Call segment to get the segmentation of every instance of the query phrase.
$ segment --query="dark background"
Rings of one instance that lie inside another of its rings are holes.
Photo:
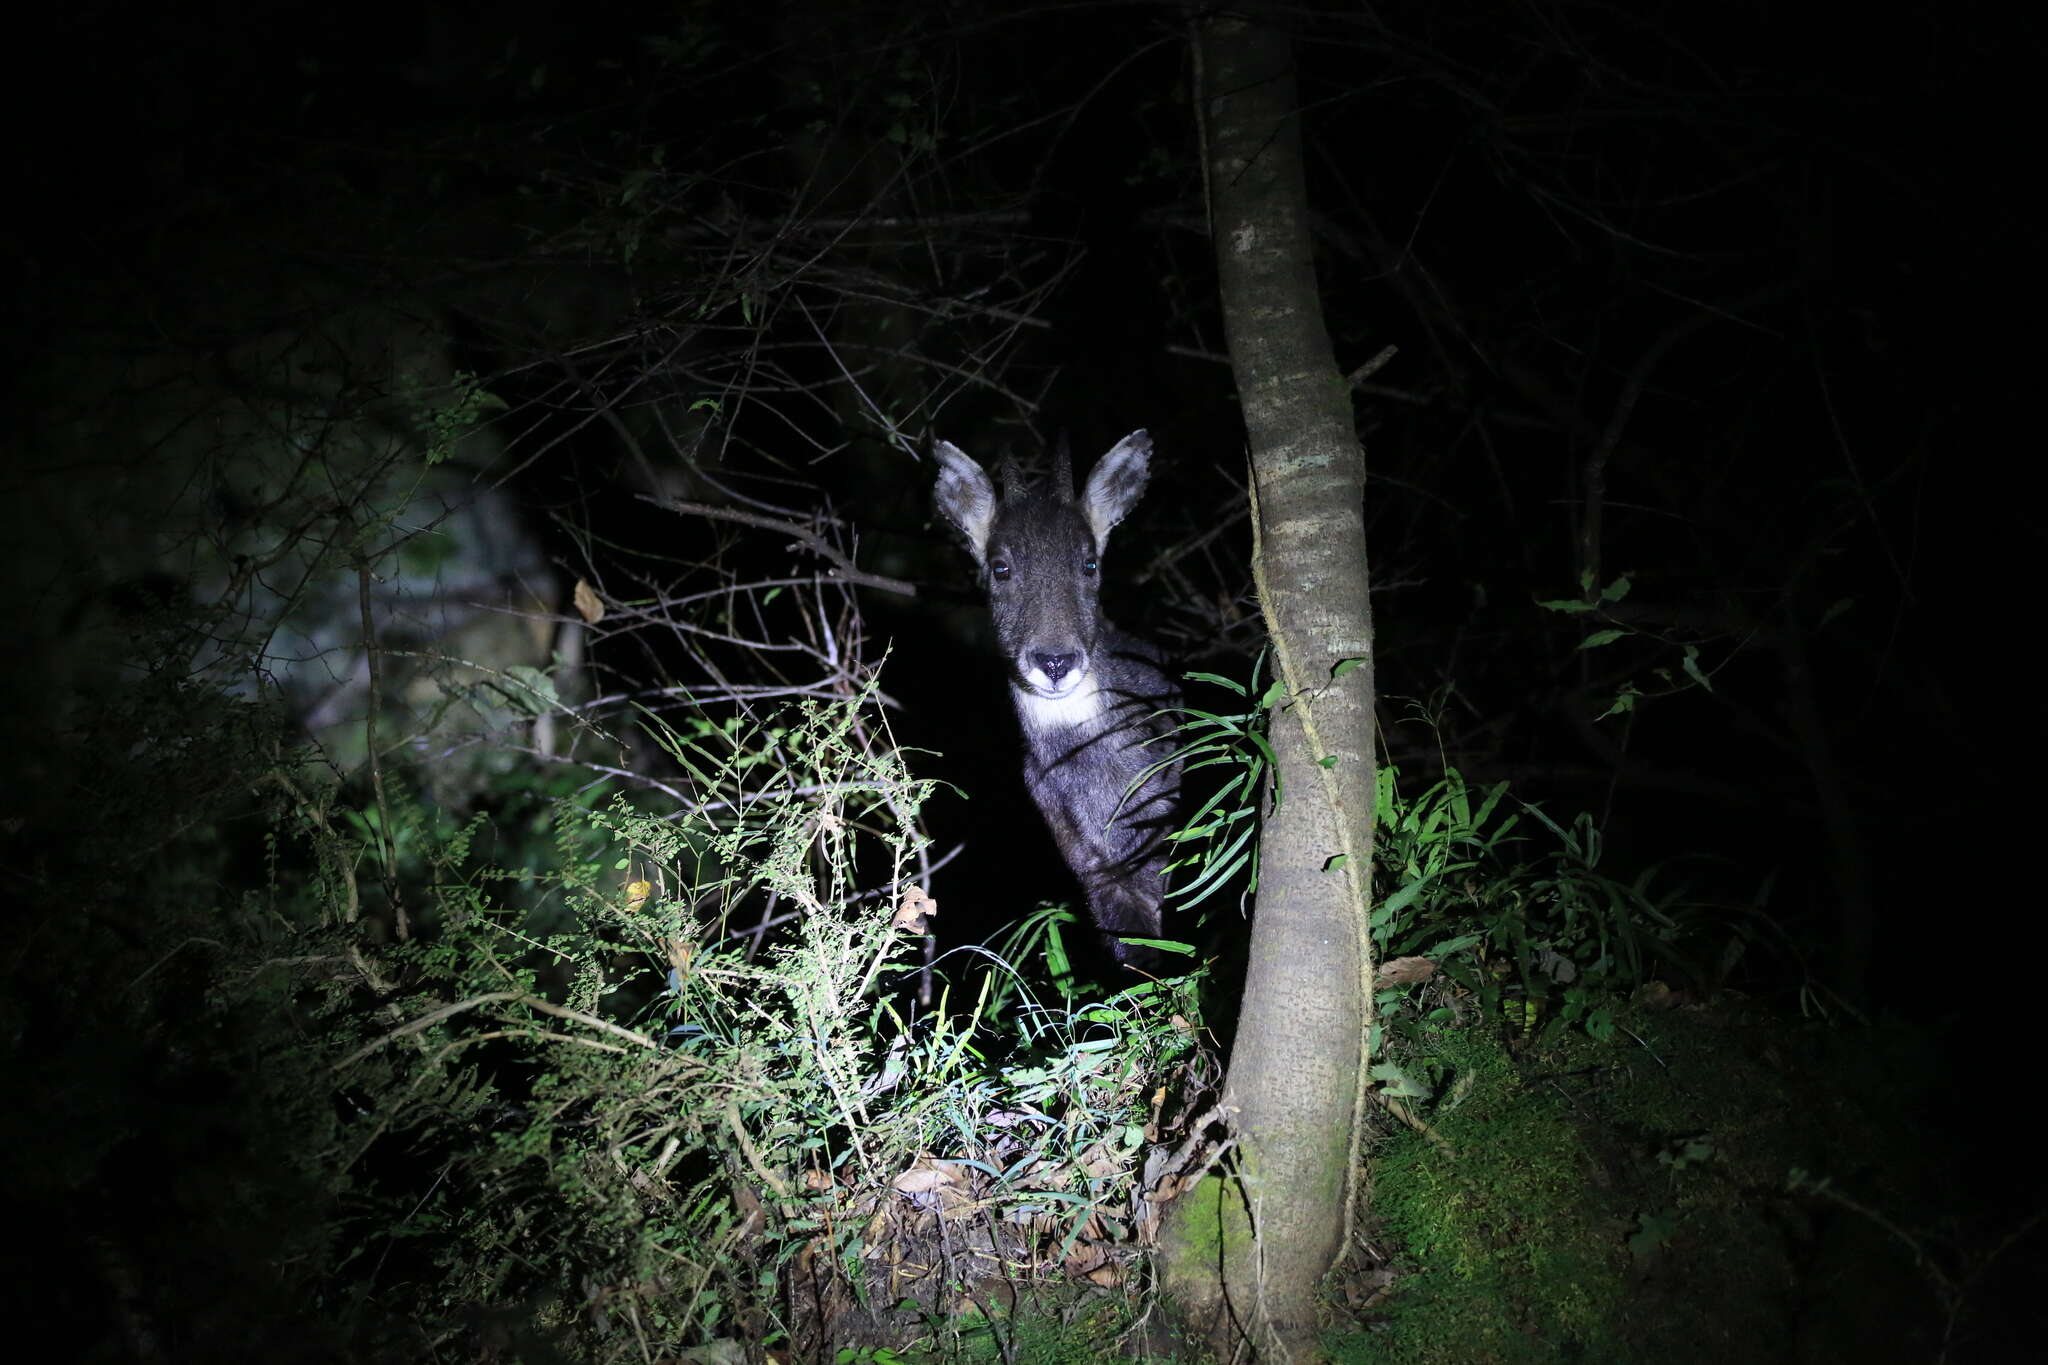
[[[1418,780],[1447,763],[1562,814],[1593,810],[1619,873],[1663,864],[1704,897],[1758,909],[1783,935],[1731,984],[1788,1003],[1802,986],[1923,1030],[1971,1144],[1997,1157],[2035,1064],[2039,707],[2034,697],[2038,323],[2040,25],[2019,9],[1979,6],[1502,5],[1283,10],[1296,25],[1320,284],[1340,366],[1399,349],[1358,391],[1387,754]],[[1155,6],[520,5],[68,7],[13,34],[12,207],[1,229],[12,500],[107,497],[91,471],[50,465],[51,401],[122,348],[222,343],[259,319],[267,279],[308,272],[342,292],[467,290],[449,311],[470,365],[520,398],[519,355],[489,311],[537,259],[557,282],[578,263],[548,254],[551,232],[614,209],[625,177],[657,162],[678,206],[631,262],[589,260],[647,320],[722,222],[756,238],[785,214],[922,220],[925,241],[979,242],[988,277],[1055,278],[1035,325],[998,358],[947,356],[944,329],[915,333],[906,366],[877,377],[904,442],[823,403],[794,424],[850,443],[802,473],[861,528],[865,564],[918,582],[918,598],[866,594],[870,635],[891,642],[896,734],[971,798],[934,804],[938,841],[967,847],[938,890],[967,936],[1069,890],[1009,771],[1015,744],[959,554],[930,516],[928,474],[905,448],[940,433],[985,456],[1070,433],[1083,462],[1138,425],[1155,433],[1161,468],[1110,557],[1111,608],[1195,667],[1241,676],[1258,647],[1240,497],[1244,452],[1215,302],[1182,12]],[[510,480],[542,538],[566,508],[629,539],[677,533],[635,506],[619,454],[597,436],[561,442]],[[1586,460],[1608,440],[1601,578],[1630,575],[1628,638],[1584,652],[1585,622],[1535,605],[1576,596]],[[2000,1160],[1973,1170],[1975,1198],[2022,1207],[2038,1200],[2040,1179]],[[910,293],[943,294],[899,236],[861,258]],[[894,180],[871,157],[905,124],[936,129],[936,146]],[[15,687],[34,692],[47,616],[13,631]],[[783,422],[734,418],[743,448],[776,459]],[[984,367],[1000,386],[923,384],[931,361]],[[1632,717],[1594,721],[1625,682],[1649,694]],[[831,377],[822,345],[789,361],[797,376]],[[1677,661],[1691,645],[1713,689],[1689,684]],[[1845,923],[1869,934],[1867,962],[1846,949]],[[815,341],[789,313],[777,341]]]

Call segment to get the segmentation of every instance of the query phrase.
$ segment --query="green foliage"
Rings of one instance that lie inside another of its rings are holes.
[[[1187,990],[1151,982],[1102,1001],[1046,1004],[1001,959],[982,955],[927,1008],[911,996],[921,938],[896,901],[921,840],[914,818],[930,787],[908,776],[895,749],[875,744],[865,696],[838,703],[806,702],[760,723],[694,718],[663,732],[672,757],[712,792],[754,773],[751,801],[650,814],[621,798],[557,804],[553,871],[540,878],[478,863],[481,820],[430,839],[409,874],[424,883],[426,932],[379,954],[379,974],[407,984],[346,1023],[339,1074],[350,1098],[343,1159],[366,1199],[353,1237],[376,1280],[434,1286],[405,1302],[405,1317],[430,1322],[456,1305],[512,1313],[567,1348],[604,1352],[635,1339],[678,1350],[738,1340],[818,1342],[820,1278],[859,1303],[919,1239],[921,1221],[975,1235],[1013,1261],[1133,1239],[1134,1182],[1157,1082],[1195,1050]],[[785,930],[766,937],[746,925],[777,904],[798,911]],[[928,1307],[947,1299],[942,1278],[907,1276]],[[338,867],[326,883],[336,921],[348,878]]]
[[[1158,1100],[1196,1055],[1195,982],[1155,982],[1089,1002],[1057,950],[1072,913],[1048,907],[997,949],[955,959],[928,1005],[915,996],[920,935],[904,894],[928,785],[911,778],[864,696],[746,716],[687,710],[656,731],[704,801],[683,808],[558,779],[550,801],[462,818],[401,788],[382,806],[282,747],[278,717],[163,667],[82,699],[74,784],[47,789],[31,941],[79,954],[92,970],[10,975],[9,1028],[38,1042],[18,1067],[10,1198],[42,1244],[101,1257],[102,1276],[153,1277],[145,1308],[156,1320],[215,1285],[274,1313],[181,1312],[179,1344],[205,1356],[275,1355],[288,1339],[416,1360],[475,1358],[490,1341],[530,1358],[733,1352],[758,1341],[807,1357],[1083,1360],[1112,1355],[1138,1299],[1052,1315],[1028,1304],[983,1315],[988,1274],[1134,1253],[1148,1206],[1134,1196]],[[1589,824],[1562,825],[1450,777],[1405,800],[1392,773],[1381,788],[1379,949],[1438,959],[1435,981],[1386,992],[1375,1078],[1426,1125],[1388,1143],[1374,1172],[1382,1236],[1406,1249],[1389,1328],[1346,1346],[1401,1360],[1633,1359],[1654,1325],[1676,1324],[1706,1359],[1741,1359],[1784,1328],[1784,1293],[1815,1220],[1783,1181],[1799,1165],[1884,1208],[1901,1202],[1867,1153],[1875,1119],[1815,1100],[1828,1033],[1630,1010],[1625,988],[1670,955],[1684,907],[1606,878]],[[233,843],[207,826],[254,788],[279,802],[257,891],[219,899]],[[189,1255],[160,1267],[94,1208],[103,1190],[184,1230]],[[93,1023],[55,1044],[36,1031],[63,991]],[[52,1288],[52,1313],[85,1334],[99,1301]],[[1011,965],[1043,954],[1054,968],[1050,990]],[[181,1178],[158,1189],[129,1175],[169,1164]],[[1854,1242],[1848,1265],[1897,1270]],[[115,1230],[89,1248],[66,1225]]]
[[[429,466],[442,464],[454,457],[458,444],[482,423],[487,414],[506,411],[508,404],[489,390],[475,374],[458,370],[443,384],[428,386],[415,383],[404,386],[402,396],[411,409],[414,420],[420,430],[422,455]]]
[[[1095,1365],[1108,1360],[1141,1362],[1147,1359],[1124,1340],[1133,1323],[1133,1304],[1122,1299],[1097,1300],[1065,1303],[1061,1312],[1022,1302],[1017,1311],[961,1333],[960,1348],[946,1356],[976,1365]]]
[[[1578,1027],[1603,1035],[1613,1027],[1613,1003],[1661,969],[1689,982],[1702,975],[1683,953],[1687,927],[1709,918],[1705,910],[1658,886],[1654,867],[1625,882],[1602,871],[1601,834],[1588,814],[1562,826],[1538,807],[1510,799],[1505,782],[1474,790],[1454,768],[1422,790],[1404,794],[1398,769],[1385,763],[1377,770],[1372,928],[1375,961],[1420,957],[1433,965],[1437,984],[1384,989],[1377,1000],[1381,1056],[1387,1035],[1448,1017],[1443,983],[1476,1000],[1483,1012],[1532,1037]],[[1172,865],[1183,877],[1172,898],[1198,904],[1242,876],[1256,889],[1258,804],[1273,763],[1265,731],[1280,685],[1260,686],[1257,664],[1246,683],[1204,673],[1189,678],[1225,688],[1249,704],[1236,714],[1182,707],[1177,749],[1194,789],[1208,791],[1170,838],[1181,852]],[[1550,837],[1537,849],[1517,831],[1526,817]],[[1392,1070],[1380,1079],[1396,1086],[1409,1084]],[[1345,660],[1332,671],[1339,677],[1356,661]]]
[[[1599,828],[1584,814],[1566,823],[1510,796],[1504,783],[1475,789],[1454,770],[1416,791],[1389,765],[1378,772],[1372,929],[1376,963],[1400,970],[1378,994],[1372,1077],[1385,1113],[1404,1122],[1373,1160],[1374,1242],[1399,1256],[1386,1322],[1337,1346],[1343,1360],[1460,1362],[1667,1359],[1671,1339],[1688,1342],[1688,1358],[1735,1361],[1770,1357],[1825,1291],[1788,1292],[1813,1238],[1811,1205],[1787,1194],[1784,1175],[1820,1152],[1856,1150],[1883,1121],[1853,1108],[1837,1067],[1839,1035],[1762,1016],[1716,1021],[1631,1003],[1708,999],[1751,943],[1773,944],[1763,917],[1692,902],[1653,868],[1626,880],[1606,871]],[[1232,775],[1182,831],[1198,888],[1251,865],[1255,847],[1227,841],[1248,824],[1269,757],[1260,706],[1232,716],[1190,711],[1184,752]],[[1835,1252],[1850,1273],[1896,1278],[1901,1257],[1862,1238]],[[1928,1285],[1904,1284],[1892,1330],[1903,1337],[1927,1327]],[[1894,1150],[1890,1166],[1856,1164],[1855,1178],[1899,1201],[1887,1178],[1907,1160]],[[1717,965],[1702,966],[1694,949],[1722,942]],[[1225,684],[1248,699],[1257,685]]]
[[[1625,573],[1601,587],[1589,573],[1581,573],[1581,597],[1538,601],[1537,606],[1559,614],[1582,616],[1609,623],[1584,635],[1577,648],[1582,651],[1595,650],[1635,636],[1662,647],[1663,652],[1677,651],[1679,668],[1687,680],[1679,682],[1669,666],[1656,666],[1652,669],[1661,686],[1656,696],[1672,695],[1695,687],[1710,694],[1713,690],[1711,676],[1701,667],[1699,646],[1690,642],[1667,639],[1611,616],[1606,608],[1628,597],[1634,581]],[[1622,680],[1610,705],[1601,717],[1632,713],[1645,695],[1632,680]],[[1848,604],[1838,603],[1828,616],[1829,620]]]
[[[1065,943],[1070,933],[1088,932],[1082,916],[1068,905],[1047,902],[999,934],[988,950],[1002,963],[1041,962],[1048,983],[1063,996],[1070,995],[1083,985]],[[1022,988],[1022,978],[1012,973],[992,978],[997,993],[993,1003],[1000,1009]]]
[[[1173,850],[1168,875],[1181,874],[1168,899],[1196,906],[1243,875],[1243,897],[1248,899],[1258,887],[1258,807],[1275,764],[1266,729],[1271,708],[1282,693],[1277,679],[1261,689],[1259,682],[1264,656],[1254,664],[1248,684],[1211,673],[1189,673],[1187,679],[1225,688],[1249,704],[1242,712],[1222,713],[1186,706],[1177,707],[1176,752],[1134,781],[1133,790],[1158,768],[1177,761],[1183,765],[1184,780],[1192,790],[1211,789],[1168,838]]]
[[[1654,867],[1626,883],[1602,872],[1600,831],[1583,812],[1566,828],[1533,804],[1509,811],[1505,783],[1475,790],[1453,769],[1411,799],[1400,796],[1398,772],[1390,766],[1379,769],[1375,901],[1371,919],[1376,961],[1423,957],[1488,1016],[1504,1020],[1523,1035],[1545,1042],[1574,1027],[1605,1037],[1613,1028],[1614,1004],[1660,969],[1689,981],[1698,975],[1682,951],[1681,921],[1703,913],[1657,887]],[[1441,990],[1419,986],[1382,990],[1377,1003],[1381,1030],[1403,1033],[1452,1016]],[[1550,837],[1538,851],[1514,833],[1525,816]]]
[[[1142,1355],[1128,1338],[1136,1322],[1138,1305],[1133,1300],[1081,1293],[1070,1287],[1054,1287],[1048,1293],[1019,1299],[1009,1308],[1005,1296],[977,1296],[964,1301],[954,1319],[919,1312],[923,1332],[906,1347],[868,1346],[843,1348],[833,1357],[838,1365],[925,1365],[943,1361],[969,1365],[1090,1365],[1107,1360],[1144,1361],[1167,1358]],[[917,1312],[914,1300],[900,1305],[909,1312]]]

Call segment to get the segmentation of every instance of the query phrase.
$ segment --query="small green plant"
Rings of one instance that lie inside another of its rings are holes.
[[[1698,971],[1681,953],[1681,918],[1695,911],[1656,886],[1655,868],[1626,883],[1603,873],[1600,833],[1588,814],[1562,826],[1537,806],[1512,800],[1504,782],[1474,789],[1454,767],[1419,791],[1404,793],[1400,771],[1386,763],[1378,769],[1374,840],[1375,892],[1370,921],[1376,962],[1418,958],[1429,963],[1428,981],[1440,977],[1477,1000],[1482,1012],[1534,1041],[1571,1027],[1603,1034],[1613,1026],[1613,1005],[1661,965],[1692,978]],[[1261,659],[1244,683],[1205,672],[1188,678],[1222,688],[1249,703],[1237,713],[1182,706],[1176,760],[1185,764],[1192,788],[1209,790],[1171,839],[1181,852],[1172,866],[1182,877],[1171,898],[1197,905],[1228,884],[1256,889],[1259,803],[1274,762],[1264,730],[1280,686],[1260,686]],[[1411,984],[1380,992],[1380,1040],[1450,1010],[1439,988]],[[1520,829],[1525,817],[1551,836],[1547,849],[1534,848]]]
[[[1380,769],[1376,842],[1376,898],[1371,919],[1377,961],[1422,958],[1512,1032],[1538,1045],[1572,1027],[1603,1037],[1613,1028],[1614,1006],[1660,967],[1693,979],[1698,971],[1682,954],[1680,917],[1687,912],[1675,896],[1655,890],[1655,868],[1625,883],[1602,872],[1599,831],[1585,813],[1566,827],[1532,804],[1509,802],[1505,783],[1474,790],[1454,768],[1413,797],[1403,798],[1396,769]],[[1382,990],[1378,1003],[1383,1029],[1399,1032],[1451,1017],[1456,1008],[1431,988],[1410,986]],[[1549,836],[1546,847],[1534,847],[1516,830],[1525,816]]]
[[[1633,680],[1623,680],[1602,717],[1631,714],[1646,696],[1669,696],[1695,687],[1711,694],[1713,688],[1709,673],[1702,669],[1698,644],[1658,636],[1612,614],[1608,608],[1629,596],[1634,580],[1625,573],[1600,586],[1589,571],[1580,575],[1580,597],[1539,601],[1536,605],[1558,614],[1588,618],[1595,626],[1580,640],[1580,651],[1599,649],[1634,636],[1678,652],[1678,666],[1687,681],[1678,680],[1669,666],[1656,666],[1652,669],[1660,684],[1660,691],[1645,695]]]
[[[1250,704],[1241,712],[1216,712],[1188,706],[1172,708],[1181,718],[1176,728],[1176,752],[1163,763],[1181,762],[1186,783],[1197,791],[1213,782],[1213,787],[1168,838],[1177,851],[1168,868],[1179,882],[1167,899],[1197,906],[1242,875],[1241,902],[1247,902],[1257,888],[1259,809],[1275,761],[1265,732],[1271,709],[1284,690],[1276,679],[1261,689],[1262,654],[1245,684],[1213,673],[1195,672],[1184,675],[1191,681],[1220,686]]]
[[[835,1365],[906,1365],[906,1357],[885,1346],[842,1347],[834,1354]]]

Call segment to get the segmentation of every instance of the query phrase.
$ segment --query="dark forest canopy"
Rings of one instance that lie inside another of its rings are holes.
[[[2029,299],[2031,228],[2010,162],[2038,41],[1989,11],[1943,7],[1843,25],[1794,7],[1280,9],[1298,22],[1319,272],[1341,365],[1399,355],[1358,384],[1390,696],[1427,698],[1455,685],[1445,742],[1466,772],[1530,776],[1649,834],[1639,857],[1702,843],[1802,916],[1832,898],[1805,741],[1792,738],[1773,618],[1795,600],[1814,641],[1815,705],[1859,819],[1865,880],[1922,895],[1926,820],[1963,839],[2002,769],[2011,723],[1968,700],[1997,674],[2004,643],[1975,618],[2036,536],[2027,498],[1977,495],[1979,478],[2010,486],[2019,362],[1998,324]],[[89,4],[47,17],[22,202],[10,229],[20,423],[87,335],[130,349],[164,335],[226,345],[310,269],[332,296],[400,290],[465,317],[477,370],[517,366],[521,330],[649,325],[717,251],[795,242],[766,274],[819,252],[849,257],[925,319],[1007,278],[1036,315],[996,352],[945,356],[965,335],[872,314],[904,365],[883,375],[885,414],[856,412],[852,442],[1075,431],[1084,446],[1146,422],[1185,475],[1168,545],[1200,534],[1231,498],[1233,407],[1210,290],[1182,11],[1154,6],[527,6],[372,10],[248,4],[145,13]],[[918,476],[881,495],[871,458],[820,462],[816,477],[847,483],[871,547],[944,589],[947,568],[904,545],[928,531]],[[1251,651],[1250,618],[1182,600],[1241,594],[1217,569],[1167,575],[1141,608],[1190,656]],[[1640,634],[1588,656],[1577,622],[1529,606],[1575,596],[1583,572],[1633,585],[1608,615]],[[1717,685],[1589,725],[1619,687],[1686,691],[1684,662]],[[599,279],[615,301],[576,313],[577,272]],[[803,342],[803,317],[782,311],[783,344]],[[535,306],[502,318],[508,287]]]

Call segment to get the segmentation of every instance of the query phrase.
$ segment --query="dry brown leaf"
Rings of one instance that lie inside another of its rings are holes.
[[[589,583],[585,580],[579,578],[573,590],[572,601],[575,608],[587,624],[595,624],[602,620],[606,613],[603,603]]]
[[[905,888],[900,902],[894,913],[892,927],[897,930],[914,934],[923,934],[927,932],[926,918],[938,914],[937,902],[920,886],[914,884]]]
[[[1673,989],[1669,984],[1659,980],[1652,980],[1643,984],[1634,994],[1635,1002],[1647,1008],[1662,1010],[1674,1009],[1688,1003],[1691,999],[1689,992]]]
[[[1108,1261],[1108,1250],[1102,1245],[1077,1244],[1063,1258],[1062,1265],[1066,1273],[1074,1277],[1084,1277]]]
[[[1375,987],[1385,987],[1415,984],[1431,980],[1437,972],[1437,965],[1433,960],[1419,956],[1400,957],[1378,965],[1375,975]]]
[[[959,1218],[979,1207],[973,1196],[969,1168],[955,1164],[943,1163],[928,1154],[919,1156],[914,1164],[892,1181],[892,1187],[918,1208],[938,1212],[945,1218]]]
[[[1077,1163],[1083,1172],[1093,1178],[1104,1178],[1115,1175],[1123,1166],[1103,1143],[1097,1142],[1084,1149],[1077,1159]]]

